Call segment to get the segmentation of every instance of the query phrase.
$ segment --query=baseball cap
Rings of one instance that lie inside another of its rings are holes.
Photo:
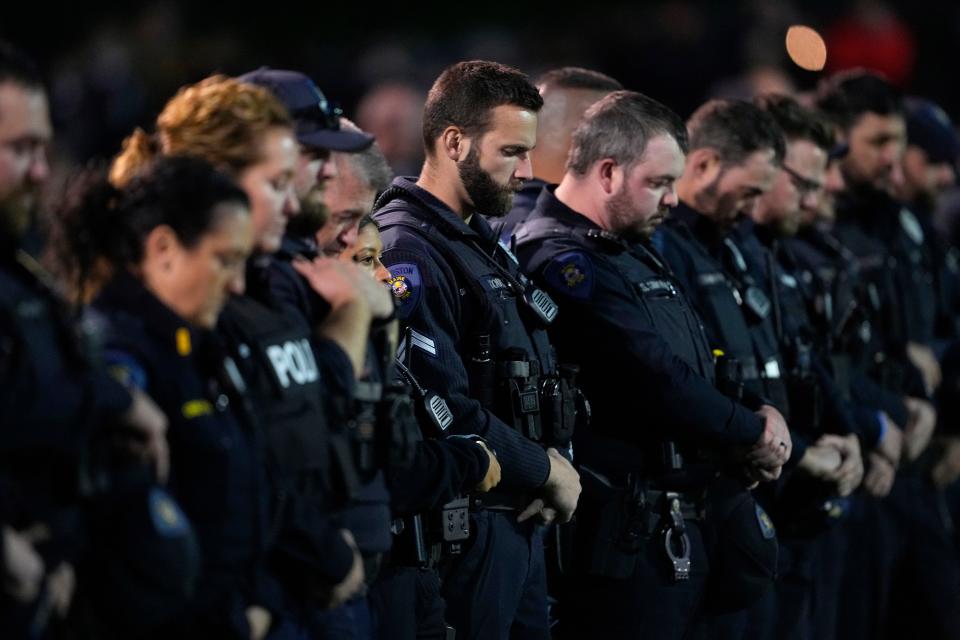
[[[294,71],[263,68],[238,76],[239,81],[263,87],[271,91],[287,109],[295,122],[295,130],[298,141],[304,146],[344,152],[358,152],[367,148],[374,142],[374,137],[367,133],[342,129],[339,121],[342,111],[329,103],[324,95],[312,80],[304,74]]]
[[[907,131],[908,144],[917,146],[924,150],[931,162],[955,164],[960,154],[960,140],[949,117],[940,106],[930,101],[915,97],[909,97],[905,99],[906,109]]]

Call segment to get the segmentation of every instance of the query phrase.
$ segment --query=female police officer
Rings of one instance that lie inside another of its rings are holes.
[[[96,262],[109,264],[112,275],[93,303],[94,312],[107,323],[106,358],[115,374],[128,384],[149,392],[170,419],[171,487],[195,527],[204,566],[192,601],[159,627],[168,633],[174,630],[190,637],[263,637],[270,610],[278,607],[263,562],[267,485],[256,429],[228,360],[212,331],[228,295],[244,290],[243,266],[251,248],[251,222],[248,198],[239,187],[201,160],[182,158],[161,162],[120,192],[105,183],[91,187],[70,219],[73,254],[81,274]],[[169,528],[183,527],[176,515],[166,514]]]

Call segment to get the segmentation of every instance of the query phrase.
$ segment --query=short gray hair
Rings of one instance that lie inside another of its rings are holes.
[[[384,155],[376,143],[364,150],[354,153],[342,153],[343,158],[350,163],[356,171],[360,181],[377,195],[386,190],[392,182],[394,174]]]
[[[649,140],[657,135],[665,134],[674,138],[684,154],[688,148],[687,132],[683,120],[667,106],[641,93],[630,91],[617,91],[609,94],[590,107],[573,135],[567,169],[577,175],[584,176],[595,163],[609,157],[622,166],[631,166],[642,158]]]

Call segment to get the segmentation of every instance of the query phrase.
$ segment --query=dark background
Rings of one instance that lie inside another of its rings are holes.
[[[26,49],[40,61],[50,86],[60,154],[74,161],[111,156],[135,125],[148,125],[178,87],[217,71],[235,75],[263,65],[304,70],[351,116],[365,92],[382,81],[398,80],[424,91],[444,66],[461,59],[486,58],[514,65],[533,75],[555,66],[574,64],[605,71],[628,86],[664,101],[685,116],[709,95],[748,96],[763,78],[777,86],[788,83],[800,90],[811,89],[824,74],[804,71],[789,63],[782,44],[787,25],[798,23],[814,27],[827,37],[829,71],[856,65],[880,69],[907,92],[927,96],[941,103],[952,115],[960,112],[960,83],[956,82],[955,60],[960,52],[960,2],[719,0],[711,1],[675,0],[623,3],[589,2],[563,10],[558,3],[489,2],[407,2],[383,8],[370,2],[266,2],[251,7],[170,0],[143,4],[88,2],[60,7],[42,2],[9,5],[0,11],[0,35]]]

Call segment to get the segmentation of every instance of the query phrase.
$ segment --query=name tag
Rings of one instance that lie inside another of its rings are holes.
[[[658,279],[639,282],[637,285],[641,292],[649,294],[652,293],[666,293],[672,296],[677,295],[677,291],[672,282]]]
[[[710,273],[698,274],[697,278],[700,285],[705,286],[713,286],[724,282],[725,279],[722,273],[716,272]]]

